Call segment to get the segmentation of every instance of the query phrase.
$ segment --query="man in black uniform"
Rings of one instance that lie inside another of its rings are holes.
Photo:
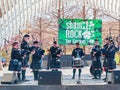
[[[95,40],[95,45],[92,49],[91,53],[92,57],[92,66],[94,71],[93,75],[94,73],[94,78],[92,79],[100,79],[101,77],[101,68],[102,68],[100,59],[101,57],[102,51],[99,44],[98,40]],[[97,78],[97,76],[98,76],[98,77]]]
[[[116,45],[115,47],[114,43],[112,39],[110,42],[110,44],[107,49],[106,51],[106,55],[108,62],[108,70],[112,70],[116,68],[116,65],[114,60],[115,58],[115,54],[117,50]]]
[[[17,71],[18,72],[17,74],[19,81],[21,79],[20,76],[21,67],[21,63],[23,59],[24,56],[21,55],[21,50],[20,52],[18,42],[14,42],[12,45],[11,59],[10,61],[9,68],[8,70],[13,71],[14,71],[14,73],[15,75]]]
[[[106,78],[109,71],[110,74],[112,70],[116,68],[116,62],[114,61],[115,57],[115,52],[116,54],[117,49],[114,44],[113,40],[109,39],[109,43],[107,49],[105,50],[105,54],[107,61],[107,65],[106,74]],[[106,82],[106,79],[105,80]]]
[[[22,80],[25,81],[26,79],[26,74],[25,76],[26,72],[26,67],[28,67],[29,56],[30,52],[29,39],[30,36],[27,34],[25,36],[24,34],[23,40],[21,44],[21,46],[22,54],[26,56],[25,57],[22,61]]]
[[[31,69],[33,69],[34,79],[34,80],[38,80],[38,76],[39,72],[38,74],[39,69],[41,69],[41,61],[44,56],[44,52],[46,52],[39,47],[39,42],[38,41],[34,41],[33,44],[33,49],[31,53],[33,54],[32,57]]]
[[[62,67],[60,65],[60,59],[62,50],[57,46],[57,42],[55,41],[54,40],[53,45],[54,46],[50,47],[50,51],[52,58],[51,65],[52,71],[58,71],[58,68]]]
[[[107,75],[108,69],[107,71],[108,67],[108,63],[107,52],[106,52],[108,48],[109,44],[110,46],[110,42],[109,38],[106,38],[105,40],[105,44],[102,49],[102,51],[104,58],[103,66],[106,73],[106,76],[103,80],[107,81],[106,80]]]
[[[81,58],[85,55],[84,54],[82,47],[81,49],[79,43],[76,43],[76,48],[72,51],[72,55],[73,59],[76,58]],[[78,68],[73,66],[73,75],[72,79],[75,79],[76,68]],[[83,67],[79,68],[79,79],[81,75],[81,68]],[[72,63],[73,65],[73,62]]]
[[[104,52],[105,54],[105,56],[107,60],[107,65],[106,72],[106,76],[107,78],[107,74],[110,70],[111,71],[116,68],[116,62],[114,61],[115,57],[115,53],[117,52],[117,48],[116,48],[112,39],[109,39],[108,47],[106,48]],[[106,82],[106,77],[105,80]]]

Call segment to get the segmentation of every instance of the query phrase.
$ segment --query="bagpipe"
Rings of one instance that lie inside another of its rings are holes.
[[[95,46],[92,50],[91,55],[93,61],[96,61],[96,57],[100,57],[101,55],[101,51],[102,51],[99,45]]]

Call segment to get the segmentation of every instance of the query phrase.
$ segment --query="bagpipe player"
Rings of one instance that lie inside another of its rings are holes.
[[[24,56],[21,55],[21,50],[19,48],[19,43],[18,42],[14,42],[12,45],[11,58],[9,65],[8,71],[9,69],[9,71],[13,71],[13,72],[15,76],[17,72],[17,76],[20,81],[21,79],[21,71],[22,61],[24,57]]]
[[[58,46],[56,41],[54,41],[53,44],[54,45],[50,47],[50,51],[52,59],[51,62],[51,67],[52,71],[59,71],[57,70],[61,67],[61,63],[60,58],[62,54],[62,51],[60,47]]]
[[[28,66],[29,57],[30,53],[30,48],[29,41],[30,35],[27,34],[23,36],[23,39],[21,43],[21,51],[23,52],[21,52],[25,57],[22,61],[22,80],[25,81],[26,81],[26,69]]]
[[[92,58],[92,62],[93,74],[94,78],[92,79],[101,79],[101,70],[102,72],[101,68],[102,70],[101,59],[102,51],[98,41],[96,38],[95,43],[95,45],[92,49],[91,54]]]
[[[32,53],[31,51],[32,57],[31,68],[33,72],[34,78],[34,80],[38,80],[38,77],[39,71],[41,68],[41,61],[42,63],[41,59],[42,60],[44,56],[44,52],[46,52],[44,50],[40,48],[39,43],[38,41],[34,41],[33,44],[32,49]]]

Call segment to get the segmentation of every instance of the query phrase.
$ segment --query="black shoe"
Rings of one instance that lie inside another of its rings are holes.
[[[101,80],[106,80],[106,78],[105,78]]]
[[[21,81],[27,82],[31,80],[24,79],[24,80]]]
[[[106,78],[105,78],[101,80],[105,81],[103,82],[106,82]]]
[[[57,71],[58,71],[58,69],[54,70]]]
[[[55,71],[53,68],[52,71]]]
[[[73,79],[75,79],[74,75],[72,78]]]
[[[97,78],[100,79],[101,79],[101,77]]]
[[[91,78],[93,79],[97,79],[97,77],[93,77],[95,78]]]

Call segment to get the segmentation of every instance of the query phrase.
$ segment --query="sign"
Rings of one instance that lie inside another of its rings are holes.
[[[58,24],[59,22],[59,26],[58,39],[58,43],[61,45],[67,45],[65,44],[69,45],[76,44],[74,43],[79,42],[81,46],[82,45],[94,45],[95,38],[96,39],[98,39],[99,43],[102,44],[102,33],[101,35],[102,30],[101,32],[102,26],[102,20],[94,20],[90,19],[86,20],[82,19],[59,19]]]

